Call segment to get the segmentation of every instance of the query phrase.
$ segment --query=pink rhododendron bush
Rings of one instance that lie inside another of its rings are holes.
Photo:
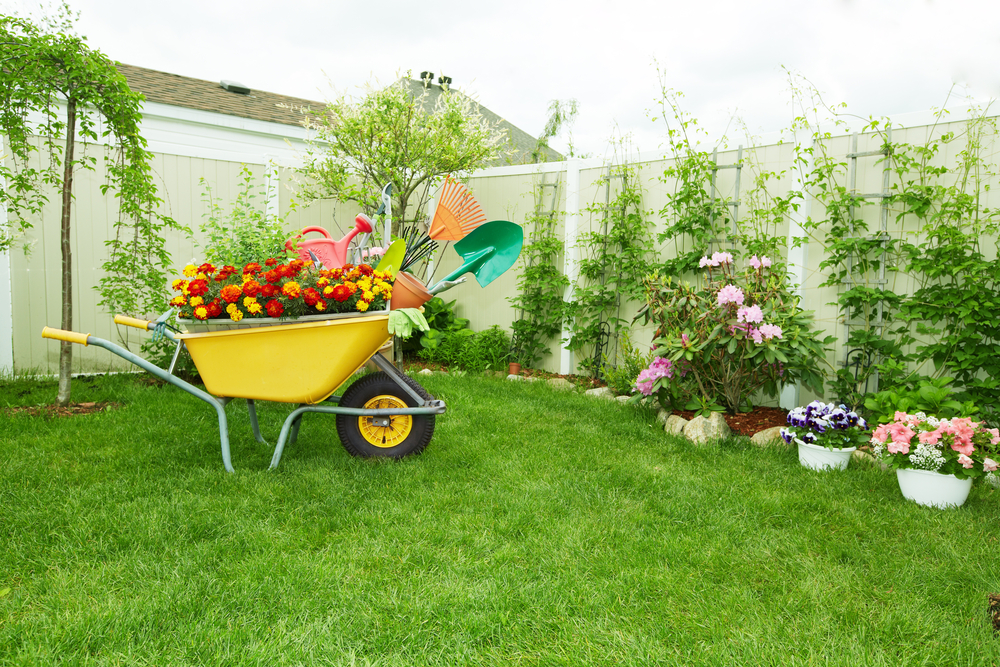
[[[655,360],[637,379],[636,388],[646,399],[657,400],[666,408],[706,411],[725,409],[731,413],[751,409],[751,397],[760,390],[774,398],[783,383],[799,382],[822,395],[826,346],[834,337],[821,338],[813,327],[812,314],[799,307],[799,300],[789,289],[787,271],[766,257],[751,256],[743,270],[737,270],[732,254],[721,251],[700,260],[705,273],[702,285],[693,285],[656,274],[645,280],[646,304],[637,317],[656,324]]]
[[[1000,459],[1000,431],[996,428],[989,429],[967,417],[957,417],[950,419],[941,419],[919,412],[912,414],[897,411],[892,422],[878,425],[872,434],[873,455],[881,459],[892,468],[925,470],[954,475],[961,479],[979,476],[997,471]]]

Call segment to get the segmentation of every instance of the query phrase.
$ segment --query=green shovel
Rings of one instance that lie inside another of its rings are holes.
[[[454,245],[454,249],[463,259],[464,263],[428,290],[432,293],[443,291],[446,283],[453,282],[461,275],[472,272],[480,286],[485,287],[502,274],[514,264],[519,256],[523,243],[523,231],[521,227],[511,222],[498,220],[485,223],[475,229]]]

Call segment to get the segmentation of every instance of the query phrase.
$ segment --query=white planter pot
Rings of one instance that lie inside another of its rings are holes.
[[[940,508],[957,507],[962,505],[966,501],[972,486],[972,479],[961,480],[953,475],[947,475],[936,472],[916,469],[897,469],[897,478],[902,495],[907,499],[912,500],[921,505]]]
[[[847,468],[852,454],[857,448],[829,449],[825,447],[806,443],[797,438],[793,440],[797,443],[800,464],[808,468],[819,471],[832,469],[837,470],[843,470]]]
[[[195,320],[176,318],[184,332],[195,333],[247,329],[269,326],[336,319],[344,319],[357,318],[387,313],[387,309],[382,310],[350,313],[335,313],[308,315],[296,318],[245,318],[239,322],[235,322],[228,318],[223,318],[204,320]]]

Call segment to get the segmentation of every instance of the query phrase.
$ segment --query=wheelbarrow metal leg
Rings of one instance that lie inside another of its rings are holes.
[[[157,377],[189,393],[211,405],[215,408],[219,419],[221,450],[224,466],[228,472],[234,472],[231,462],[228,432],[228,425],[225,410],[225,402],[217,399],[206,392],[180,379],[148,361],[115,344],[105,340],[90,336],[87,344],[104,348],[143,369]]]
[[[253,433],[256,440],[259,443],[267,445],[268,444],[261,434],[255,408],[255,403],[253,399],[246,399],[247,406]]]

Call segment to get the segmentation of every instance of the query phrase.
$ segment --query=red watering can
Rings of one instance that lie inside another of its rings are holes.
[[[347,263],[347,252],[349,244],[358,233],[372,233],[372,223],[369,217],[363,214],[358,214],[354,228],[338,241],[333,241],[327,231],[320,227],[311,226],[303,229],[285,244],[286,250],[297,253],[300,260],[307,261],[311,260],[310,250],[326,269],[340,268]],[[292,247],[292,241],[310,232],[320,232],[325,238],[299,241],[297,251]]]

